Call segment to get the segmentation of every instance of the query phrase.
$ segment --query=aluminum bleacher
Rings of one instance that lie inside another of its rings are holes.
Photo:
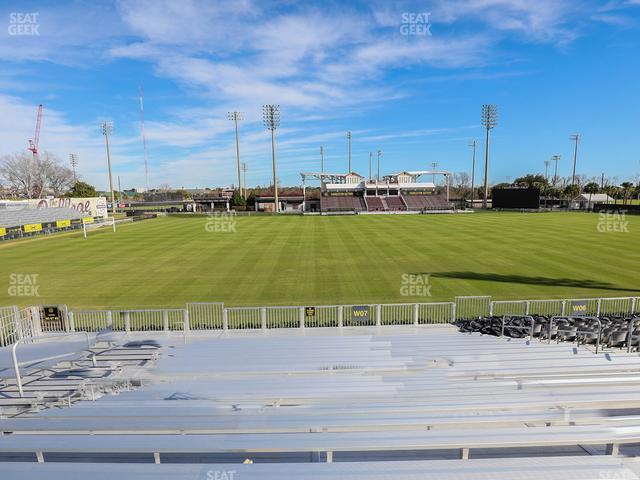
[[[640,356],[622,350],[596,354],[589,347],[460,333],[452,326],[383,326],[375,328],[310,329],[222,332],[195,334],[186,339],[170,332],[112,333],[114,346],[98,349],[105,365],[124,357],[130,361],[150,352],[133,343],[129,353],[123,344],[137,338],[162,340],[152,364],[138,371],[139,388],[95,399],[73,400],[70,407],[41,405],[8,418],[0,405],[0,465],[5,479],[39,474],[44,478],[63,478],[67,470],[55,462],[78,467],[72,478],[95,478],[90,462],[99,462],[103,471],[123,479],[149,475],[171,478],[206,478],[185,476],[212,470],[238,469],[247,478],[369,478],[375,473],[400,478],[563,478],[601,478],[599,472],[607,471],[616,478],[637,478],[622,458],[636,454],[640,436],[640,391],[637,387]],[[199,464],[179,472],[168,463]],[[147,470],[155,465],[133,465],[140,461],[160,463],[155,471]],[[248,458],[256,465],[239,465]]]
[[[71,208],[61,207],[53,207],[49,208],[32,208],[10,209],[0,209],[0,227],[6,228],[22,226],[22,225],[39,223],[41,224],[54,223],[59,220],[67,220],[80,219],[83,217],[83,213]]]
[[[374,212],[385,211],[386,209],[382,199],[380,197],[372,196],[368,196],[367,198],[366,196],[367,210],[370,212]]]

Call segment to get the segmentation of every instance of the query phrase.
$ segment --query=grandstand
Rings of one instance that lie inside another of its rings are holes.
[[[83,219],[88,215],[72,208],[62,207],[50,207],[48,208],[12,208],[0,209],[0,240],[4,240],[59,231],[77,229],[82,227]]]
[[[446,172],[418,171],[409,172],[403,171],[397,173],[385,175],[382,180],[374,179],[367,179],[355,172],[345,174],[301,173],[303,184],[303,197],[306,186],[306,181],[311,179],[321,181],[320,211],[325,214],[338,213],[397,213],[401,212],[416,213],[426,213],[432,211],[455,211],[448,198],[450,173]],[[423,182],[419,178],[430,175],[441,175],[445,177],[446,183],[446,197],[436,193],[436,185],[431,182]],[[303,211],[307,211],[303,206]]]

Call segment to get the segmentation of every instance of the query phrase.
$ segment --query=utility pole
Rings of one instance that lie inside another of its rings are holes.
[[[558,162],[562,156],[558,155],[553,155],[551,160],[555,162],[554,174],[553,181],[553,185],[555,188],[557,183],[558,177]]]
[[[474,138],[469,144],[472,148],[472,164],[471,187],[471,205],[473,209],[475,197],[475,188],[474,184],[475,178],[475,166],[476,152],[477,142]]]
[[[497,106],[492,104],[486,104],[482,106],[482,124],[486,130],[485,153],[484,185],[483,209],[486,209],[488,204],[488,174],[489,154],[490,132],[497,124],[497,119],[498,115]]]
[[[121,184],[120,175],[117,176],[118,182],[118,203],[121,203],[122,199],[122,193]]]
[[[347,134],[348,144],[348,173],[350,174],[352,171],[352,132],[348,130]]]
[[[324,152],[322,144],[320,147],[320,151],[321,169],[321,173],[324,173]]]
[[[109,136],[113,131],[113,126],[112,122],[103,121],[101,125],[102,133],[105,138],[106,152],[108,165],[109,187],[111,194],[112,210],[112,214],[115,215],[115,199],[113,186],[112,175],[112,171],[110,155],[109,142]]]
[[[369,181],[371,181],[372,177],[372,159],[373,153],[374,152],[370,151],[369,162]]]
[[[275,131],[280,125],[280,105],[269,104],[267,105],[263,105],[263,123],[266,129],[271,131],[271,136],[272,151],[273,173],[274,195],[274,203],[275,213],[279,213],[280,209],[279,204],[276,162],[275,145]]]
[[[576,179],[576,168],[577,158],[578,144],[581,138],[580,134],[577,133],[570,136],[570,139],[574,141],[575,143],[574,151],[573,166],[572,181],[572,185],[575,185]]]
[[[72,153],[70,154],[69,155],[70,163],[72,167],[74,179],[74,184],[77,183],[77,179],[76,168],[78,164],[78,154]]]
[[[241,177],[240,155],[239,144],[238,125],[238,121],[244,120],[244,116],[242,112],[234,111],[228,113],[228,118],[234,122],[235,128],[236,151],[237,163],[238,186],[240,193],[243,198],[246,198],[245,192],[243,192]]]

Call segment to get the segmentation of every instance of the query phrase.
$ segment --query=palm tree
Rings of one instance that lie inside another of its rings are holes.
[[[592,196],[593,194],[597,194],[599,192],[600,188],[598,184],[594,182],[589,182],[591,183],[586,184],[584,188],[584,192],[589,194],[588,210],[592,209],[591,208],[591,202]]]
[[[623,198],[623,204],[626,205],[627,203],[627,198],[633,187],[633,183],[626,181],[628,182],[624,182],[619,186],[622,190]]]

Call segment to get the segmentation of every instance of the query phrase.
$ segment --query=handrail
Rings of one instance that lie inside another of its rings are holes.
[[[529,315],[509,315],[510,319],[517,317],[521,317],[527,319],[529,319],[530,323],[530,328],[529,326],[530,334],[530,341],[533,341],[534,335],[535,324],[535,320],[533,316]],[[503,315],[501,321],[501,337],[504,336],[505,324],[505,320],[508,315]],[[523,329],[527,327],[510,326],[510,328],[517,329]]]
[[[552,326],[555,319],[562,318],[577,318],[597,321],[598,325],[598,334],[596,338],[596,348],[595,353],[598,354],[601,340],[602,327],[602,323],[600,318],[592,316],[582,316],[578,317],[566,316],[552,316],[549,323],[548,338],[549,345],[551,342]],[[583,333],[593,333],[593,332],[582,330],[576,330],[576,334]],[[558,332],[570,332],[571,330],[566,329],[562,330],[558,329]],[[576,343],[580,342],[579,341],[578,335],[576,335]]]
[[[72,335],[85,335],[87,342],[87,348],[91,347],[89,332],[73,332],[61,335],[49,335],[34,337],[30,337],[18,340],[12,347],[12,358],[14,370],[16,377],[16,382],[18,387],[20,398],[24,397],[23,389],[19,367],[19,363],[17,359],[17,348],[20,344],[30,342],[37,340],[52,338],[65,338]],[[43,360],[59,358],[67,356],[72,354],[62,354],[64,355],[59,355],[42,359]],[[95,354],[92,359],[95,366]]]

